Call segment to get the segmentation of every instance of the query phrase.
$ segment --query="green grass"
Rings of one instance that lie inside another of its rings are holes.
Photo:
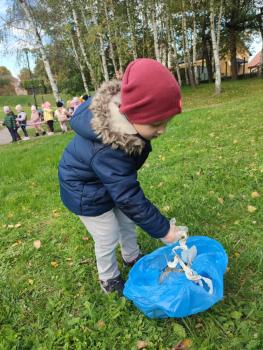
[[[170,349],[182,339],[189,338],[193,343],[191,349],[199,350],[222,349],[242,349],[259,350],[263,348],[263,332],[261,323],[263,317],[262,280],[263,164],[262,150],[263,146],[263,80],[250,80],[238,82],[226,82],[221,97],[213,96],[213,85],[203,85],[193,90],[185,89],[183,93],[185,113],[175,118],[164,136],[153,142],[153,151],[140,173],[140,182],[147,196],[169,217],[175,216],[180,224],[189,225],[191,235],[203,234],[217,239],[223,244],[229,255],[229,270],[225,277],[225,299],[204,313],[183,319],[149,320],[128,301],[103,295],[98,286],[92,240],[82,240],[87,234],[77,217],[67,211],[60,202],[57,175],[58,160],[73,133],[35,139],[20,144],[1,146],[0,151],[0,195],[1,201],[0,224],[1,243],[0,250],[1,295],[0,302],[0,349],[136,349],[137,340],[148,341],[147,349]],[[139,243],[145,253],[151,252],[161,244],[138,229]],[[42,244],[40,249],[34,249],[33,241],[40,239]],[[252,198],[251,193],[256,191],[261,195],[257,198]],[[248,211],[249,204],[257,209],[252,213]],[[21,227],[7,227],[18,223]],[[123,274],[127,277],[128,270],[124,269]]]

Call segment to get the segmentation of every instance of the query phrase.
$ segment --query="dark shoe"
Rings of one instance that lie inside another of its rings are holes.
[[[123,258],[123,264],[128,267],[130,267],[134,266],[136,262],[140,260],[143,256],[144,255],[140,252],[138,256],[133,260],[129,262],[126,262]]]
[[[120,275],[118,277],[104,281],[99,281],[101,288],[102,289],[104,293],[108,294],[113,292],[117,292],[119,296],[123,296],[124,282]]]
[[[44,131],[43,130],[42,135],[46,135],[46,132]]]
[[[39,135],[39,133],[36,133],[35,136],[38,137]]]

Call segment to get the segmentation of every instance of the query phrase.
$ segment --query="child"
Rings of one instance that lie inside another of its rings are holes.
[[[3,123],[3,125],[7,127],[12,138],[12,142],[17,142],[15,141],[21,140],[20,136],[17,132],[17,130],[16,117],[13,112],[10,108],[9,106],[4,106],[3,109],[5,116]]]
[[[24,139],[22,140],[29,140],[29,137],[26,129],[27,123],[27,116],[23,109],[21,105],[17,105],[15,108],[18,113],[18,115],[16,119],[16,121],[21,128],[24,134]]]
[[[60,122],[60,126],[63,134],[64,133],[67,132],[67,127],[68,117],[72,116],[71,115],[64,107],[64,105],[62,101],[58,101],[56,105],[57,105],[58,109],[55,112],[55,116],[58,120]]]
[[[39,113],[36,107],[37,106],[32,105],[31,108],[31,124],[35,129],[36,134],[35,135],[36,137],[39,136],[39,132],[41,132],[43,136],[44,135],[46,134],[45,130],[40,126],[41,122],[41,118]]]
[[[44,105],[42,105],[44,116],[44,120],[47,124],[48,128],[48,135],[53,135],[54,133],[54,115],[53,111],[51,107],[51,105],[48,101],[42,104]]]
[[[165,217],[158,210],[144,195],[137,178],[137,172],[147,158],[151,149],[150,140],[163,134],[168,122],[177,114],[181,112],[181,99],[179,86],[169,70],[155,60],[142,58],[129,63],[121,82],[116,80],[104,83],[93,98],[83,103],[77,110],[71,120],[71,125],[77,134],[67,147],[60,162],[59,171],[61,198],[67,208],[78,215],[95,241],[95,251],[101,289],[107,293],[116,291],[121,295],[125,283],[120,276],[115,251],[119,243],[124,264],[131,266],[142,256],[136,239],[135,224],[138,225],[154,238],[160,238],[166,243],[171,243],[181,238],[178,228]]]

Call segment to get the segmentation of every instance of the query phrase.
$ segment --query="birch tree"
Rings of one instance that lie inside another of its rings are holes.
[[[210,25],[211,35],[213,50],[213,54],[215,65],[215,93],[220,95],[221,91],[221,78],[220,61],[219,52],[220,34],[221,26],[222,8],[222,4],[223,0],[220,1],[220,6],[218,18],[218,25],[216,30],[215,19],[214,0],[210,0]]]
[[[198,5],[198,1],[191,0],[191,5],[193,21],[193,32],[192,36],[193,38],[192,40],[193,54],[192,58],[194,70],[194,74],[195,84],[197,85],[199,84],[198,73],[197,62],[196,64],[197,57],[196,48],[197,42],[197,38],[196,19],[196,15],[197,9],[195,5]]]
[[[153,0],[153,2],[150,10],[151,14],[151,21],[153,33],[154,43],[155,57],[157,61],[161,62],[160,51],[158,38],[157,21],[157,10],[155,1]]]
[[[115,76],[117,75],[117,71],[118,71],[117,67],[117,63],[115,59],[115,55],[113,45],[113,38],[111,26],[110,24],[108,10],[107,6],[107,2],[108,1],[104,0],[104,10],[106,22],[108,38],[109,38],[109,45],[110,57],[112,61],[114,69]]]
[[[185,1],[183,0],[182,1],[182,27],[183,43],[184,55],[185,59],[186,71],[186,81],[187,79],[187,75],[188,75],[190,84],[193,88],[195,85],[195,83],[193,75],[191,63],[191,59],[189,47],[188,37],[186,21],[185,5]]]
[[[96,14],[98,13],[98,2],[93,0],[92,1],[92,10],[91,8],[92,17],[93,21],[96,26],[97,30],[96,30],[98,38],[99,38],[100,52],[100,54],[102,62],[103,73],[105,81],[109,81],[109,76],[108,72],[107,63],[104,46],[104,42],[103,35],[99,27],[99,26]]]
[[[48,77],[53,94],[56,100],[57,101],[61,99],[55,78],[51,70],[50,64],[46,54],[45,48],[42,41],[37,25],[32,12],[30,8],[25,0],[18,0],[19,3],[24,12],[34,36],[36,43],[38,49],[39,49],[46,73]]]
[[[72,0],[71,1],[70,5],[72,5],[71,7],[73,18],[75,25],[76,29],[76,33],[79,44],[80,49],[84,59],[84,61],[89,71],[94,88],[96,89],[98,84],[97,83],[95,76],[95,73],[91,64],[89,61],[87,54],[85,50],[84,44],[81,33],[80,28],[80,26],[77,13],[73,3]]]
[[[135,35],[134,26],[129,6],[130,0],[125,0],[127,15],[129,27],[129,30],[131,38],[131,46],[134,60],[137,59],[136,41]]]
[[[81,76],[83,83],[84,89],[87,95],[88,94],[89,96],[89,91],[87,82],[83,65],[82,64],[81,59],[79,56],[78,51],[75,44],[73,33],[70,33],[70,39],[74,56],[76,63],[79,68]]]

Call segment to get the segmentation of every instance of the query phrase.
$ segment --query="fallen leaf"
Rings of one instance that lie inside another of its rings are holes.
[[[162,211],[167,212],[171,209],[171,207],[167,205],[168,206],[164,206],[162,209]]]
[[[87,236],[83,236],[82,239],[84,241],[88,241],[89,239],[89,237]]]
[[[251,205],[248,205],[247,207],[247,211],[250,213],[252,213],[256,211],[257,209],[257,208]]]
[[[233,194],[229,194],[229,196],[228,196],[230,199],[234,199],[235,196]]]
[[[17,246],[23,243],[22,242],[21,240],[17,240],[16,242],[12,244],[12,248],[13,247]]]
[[[223,205],[224,203],[224,199],[220,197],[219,196],[218,201],[219,203]]]
[[[192,341],[189,339],[185,339],[181,341],[176,345],[176,346],[171,349],[172,350],[186,350],[190,349],[190,348],[192,345]]]
[[[230,271],[230,267],[227,267],[226,272],[229,272]]]
[[[146,341],[141,340],[137,341],[136,345],[138,350],[140,350],[146,348],[148,348],[146,347],[150,344]]]
[[[158,188],[162,187],[164,183],[162,182],[160,182],[157,186]]]
[[[16,228],[20,228],[22,226],[21,223],[17,223],[17,225],[16,223],[14,227]]]
[[[98,329],[102,329],[106,327],[104,326],[106,326],[104,321],[103,320],[99,320],[97,323],[97,327]]]
[[[66,261],[72,261],[72,259],[73,258],[70,257],[66,258]]]
[[[53,261],[52,260],[51,265],[53,268],[57,268],[59,265],[57,261]]]
[[[201,323],[197,323],[195,327],[197,329],[204,327],[203,326],[203,324]]]
[[[231,318],[238,320],[242,317],[242,313],[238,311],[234,311],[230,314]]]
[[[7,224],[7,228],[14,228],[14,225],[13,224],[9,224],[8,226]]]
[[[52,214],[53,218],[54,216],[55,218],[60,216],[60,212],[59,214],[58,210],[54,209],[56,210],[53,210]]]
[[[234,254],[237,258],[238,256],[239,258],[240,254],[239,252],[235,252]]]
[[[39,249],[41,246],[41,241],[39,240],[35,240],[33,244],[36,249]]]
[[[33,285],[34,281],[32,279],[28,279],[28,284]]]
[[[238,225],[239,224],[239,220],[237,220],[233,222],[235,223],[233,224]]]
[[[255,191],[251,193],[251,197],[253,198],[257,198],[261,196],[260,195],[257,191]]]

